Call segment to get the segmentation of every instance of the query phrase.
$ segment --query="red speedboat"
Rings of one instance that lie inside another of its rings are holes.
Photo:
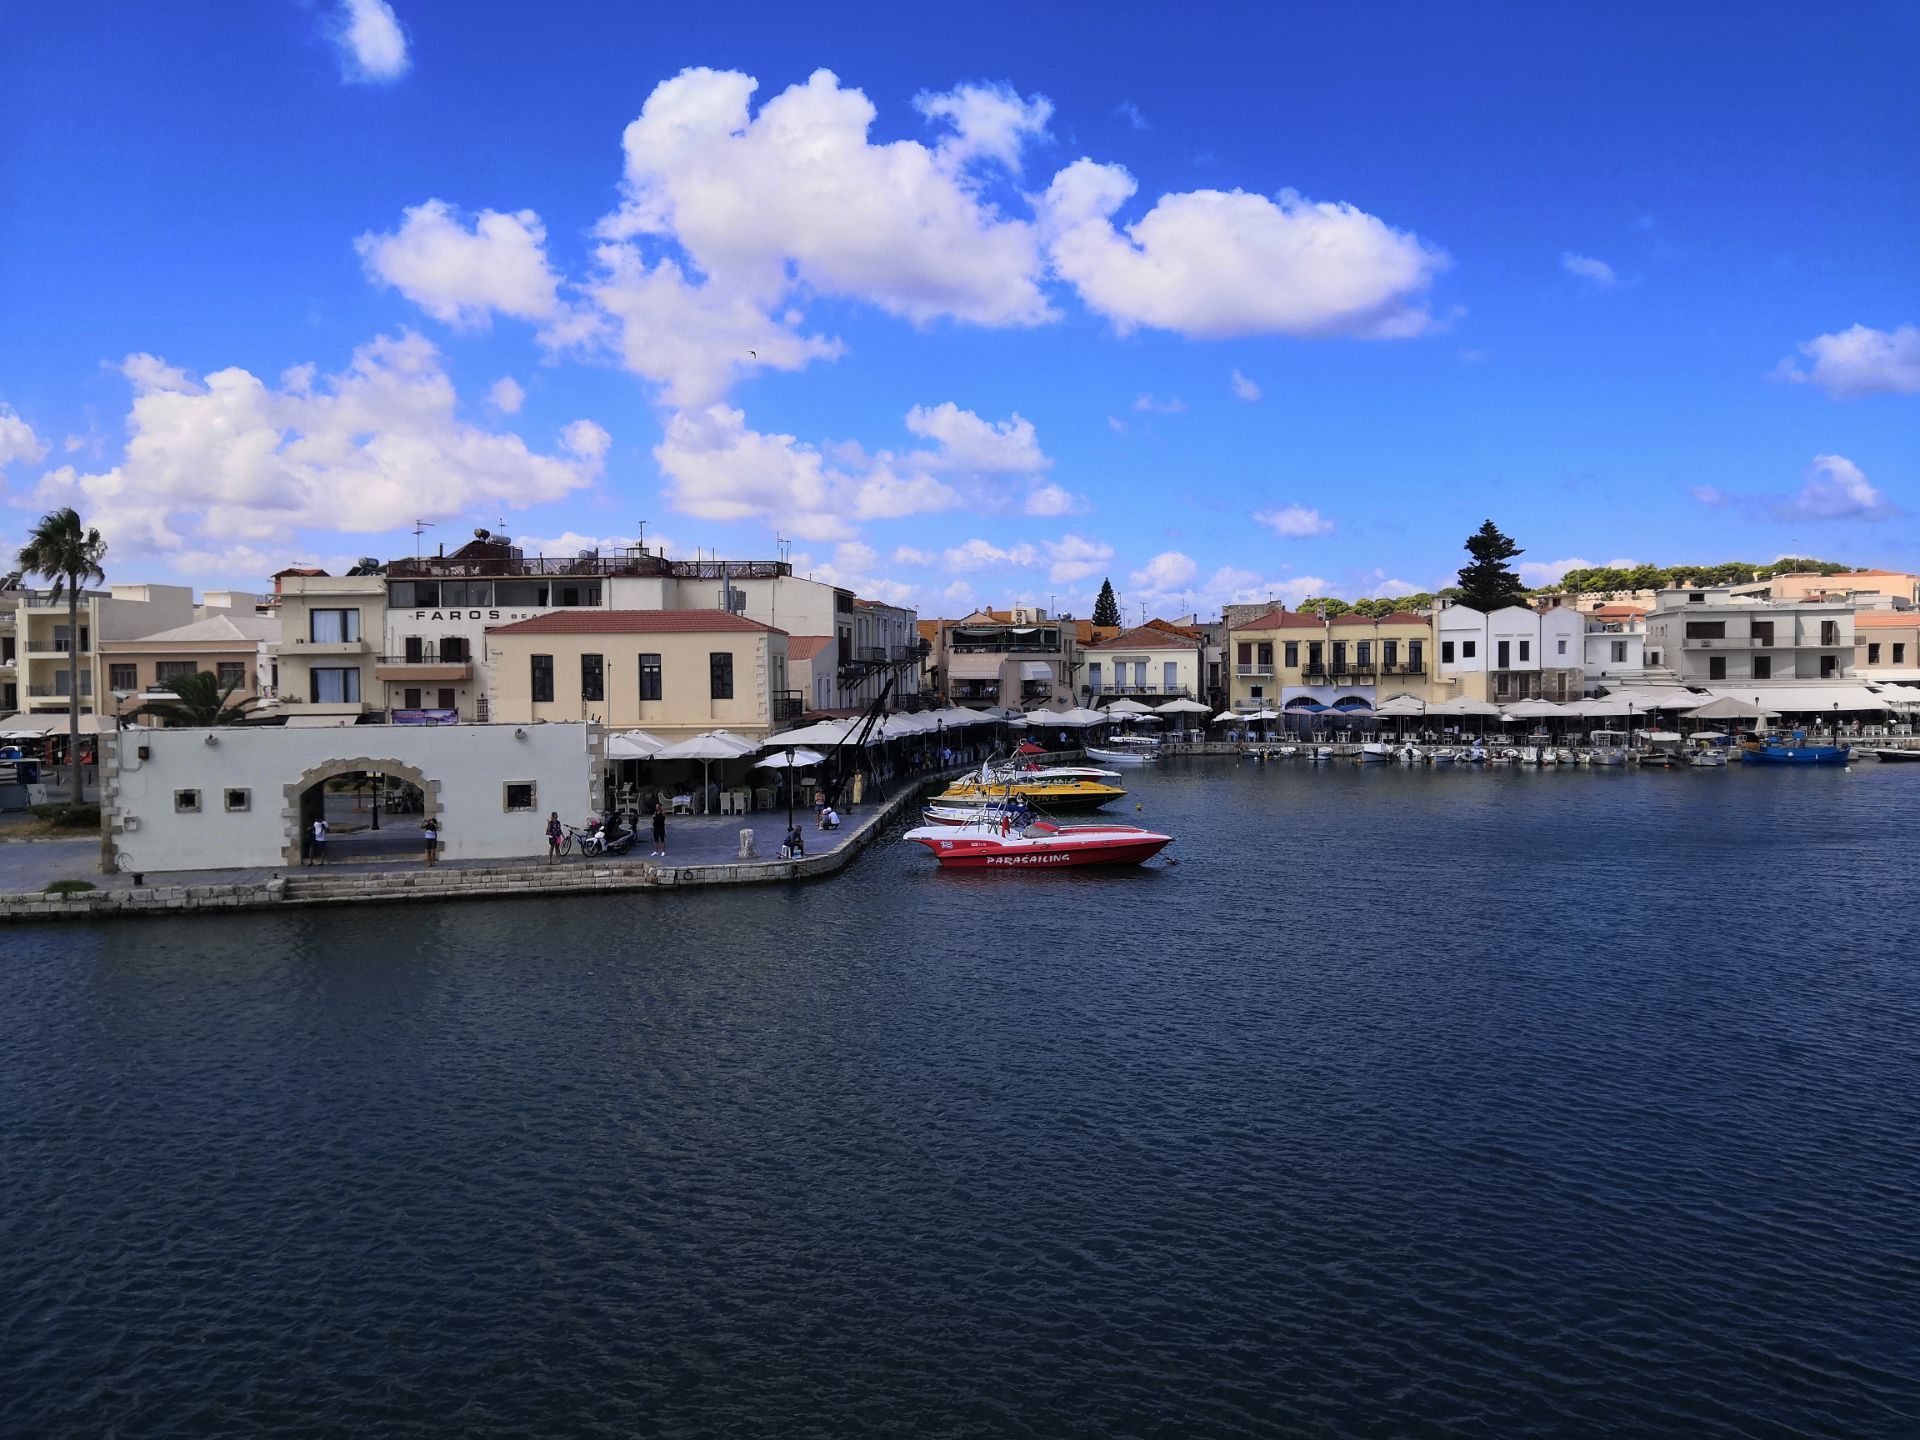
[[[940,824],[910,829],[903,838],[924,845],[945,868],[979,868],[1040,869],[1073,866],[1137,864],[1146,861],[1172,841],[1173,837],[1134,826],[1112,823],[1059,825],[1043,820],[1016,827],[991,814],[960,825]]]

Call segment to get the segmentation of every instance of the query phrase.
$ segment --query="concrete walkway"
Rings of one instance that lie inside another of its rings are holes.
[[[363,829],[369,817],[351,813],[349,797],[329,797],[329,817],[337,826],[326,866],[172,871],[144,876],[148,885],[260,884],[284,872],[296,875],[405,873],[425,870],[419,816],[382,814],[380,832]],[[84,833],[76,838],[0,841],[0,894],[36,893],[55,880],[85,879],[101,890],[133,888],[132,874],[103,875],[99,870],[100,845],[97,836]],[[786,812],[781,810],[730,816],[669,816],[666,857],[659,864],[680,867],[732,864],[738,862],[740,830],[753,829],[757,860],[776,860],[786,829]],[[854,829],[878,807],[878,802],[842,808],[843,828],[832,832],[820,831],[809,812],[795,813],[804,832],[808,857],[835,853],[848,841]],[[530,820],[527,862],[545,863],[544,820]],[[650,828],[645,825],[625,860],[653,859]],[[439,869],[496,868],[502,859],[444,860]],[[555,868],[589,864],[576,850],[555,864]],[[342,798],[349,803],[345,810],[333,803]],[[341,820],[356,828],[342,833]]]

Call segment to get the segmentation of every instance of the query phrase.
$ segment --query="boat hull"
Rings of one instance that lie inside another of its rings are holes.
[[[1087,756],[1107,764],[1142,766],[1157,762],[1161,757],[1157,752],[1141,750],[1110,750],[1088,746],[1085,752]]]
[[[1038,826],[1005,835],[992,826],[930,827],[911,830],[902,838],[923,845],[945,869],[1023,870],[1132,865],[1149,860],[1172,841],[1173,837],[1131,826]]]
[[[1810,766],[1814,765],[1843,766],[1849,762],[1850,747],[1812,746],[1770,746],[1746,748],[1741,751],[1741,761],[1746,764]]]
[[[1920,750],[1909,750],[1894,748],[1877,748],[1872,752],[1880,761],[1894,763],[1920,763]]]

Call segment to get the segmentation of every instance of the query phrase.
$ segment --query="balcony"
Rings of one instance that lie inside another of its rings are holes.
[[[981,681],[957,681],[952,683],[949,691],[951,700],[958,703],[998,702],[1000,688],[997,681],[985,680]]]
[[[64,701],[70,697],[70,687],[50,684],[35,684],[26,687],[26,693],[30,698],[39,699],[57,698]],[[83,700],[90,700],[92,692],[90,683],[83,683],[80,694]]]
[[[1420,676],[1426,674],[1426,667],[1423,661],[1409,661],[1405,662],[1381,664],[1379,673],[1383,676]]]
[[[371,652],[371,646],[365,639],[331,642],[312,641],[295,638],[281,642],[281,654],[289,658],[347,656],[363,656]]]
[[[774,724],[789,724],[799,719],[805,710],[805,693],[794,689],[771,692],[770,717]]]
[[[471,660],[465,657],[441,657],[427,649],[416,656],[397,656],[385,655],[376,657],[374,671],[376,680],[419,684],[462,684],[471,681],[473,669]],[[320,647],[309,646],[310,653],[321,653]]]
[[[30,654],[40,654],[66,656],[69,652],[68,647],[64,641],[29,639],[24,648]],[[81,655],[87,655],[93,653],[89,637],[85,637],[80,648]]]
[[[1268,678],[1274,675],[1274,666],[1270,663],[1264,664],[1240,664],[1235,667],[1236,678]]]

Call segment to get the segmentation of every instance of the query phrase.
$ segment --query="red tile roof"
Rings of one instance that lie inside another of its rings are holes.
[[[1263,614],[1233,627],[1234,631],[1250,630],[1254,631],[1290,628],[1323,628],[1323,623],[1318,616],[1280,609]]]
[[[486,627],[491,634],[664,633],[705,633],[750,632],[785,633],[763,623],[720,610],[613,610],[575,608],[554,611],[518,622]]]
[[[1643,607],[1621,604],[1610,604],[1597,607],[1588,614],[1601,618],[1629,619],[1643,617],[1648,614],[1648,610]]]
[[[1854,622],[1855,628],[1913,628],[1920,625],[1920,612],[1910,611],[1864,611],[1855,613]]]
[[[1144,625],[1122,632],[1109,639],[1090,644],[1087,649],[1165,649],[1194,650],[1197,642],[1189,637],[1157,628],[1152,625]]]
[[[790,662],[811,660],[832,641],[833,636],[790,635],[788,645],[788,656]]]

